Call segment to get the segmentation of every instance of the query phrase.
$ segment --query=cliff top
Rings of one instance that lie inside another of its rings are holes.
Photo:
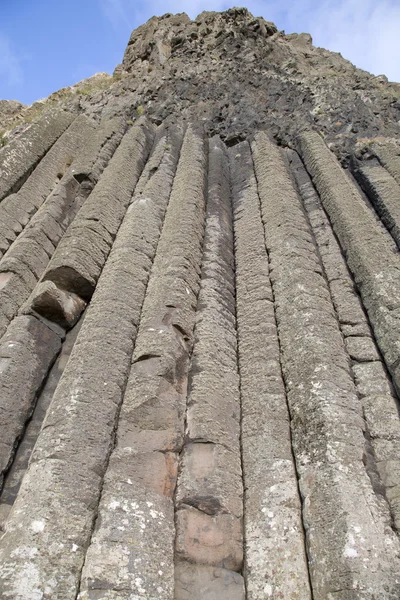
[[[113,75],[98,74],[71,87],[60,90],[49,97],[28,107],[4,102],[0,106],[0,128],[6,133],[16,127],[36,119],[45,109],[60,105],[74,111],[85,113],[98,118],[106,111],[125,116],[130,121],[143,112],[156,124],[168,118],[183,118],[188,121],[201,121],[209,135],[218,134],[229,146],[258,129],[269,129],[278,141],[290,146],[298,133],[311,126],[325,136],[330,147],[344,160],[356,143],[365,138],[374,138],[380,135],[394,137],[400,134],[400,84],[388,82],[385,76],[374,76],[357,68],[339,54],[313,46],[311,35],[304,33],[287,35],[262,17],[254,17],[246,8],[233,8],[223,12],[203,12],[193,21],[184,13],[152,18],[132,33],[120,65],[116,67]]]

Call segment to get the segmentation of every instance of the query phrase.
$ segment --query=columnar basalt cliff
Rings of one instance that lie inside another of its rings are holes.
[[[308,34],[288,35],[244,9],[202,14],[193,22],[185,15],[155,17],[134,32],[114,76],[99,75],[27,108],[16,102],[0,102],[4,144],[0,159],[0,597],[21,600],[394,600],[400,598],[400,128],[400,86],[356,69],[341,56],[313,46]]]

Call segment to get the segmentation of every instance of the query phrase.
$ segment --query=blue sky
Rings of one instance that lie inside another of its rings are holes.
[[[193,18],[203,10],[224,10],[233,5],[223,0],[63,0],[0,0],[0,99],[17,99],[27,104],[44,97],[62,87],[73,84],[100,71],[112,72],[121,59],[131,31],[152,16],[172,12],[186,12]],[[400,81],[400,0],[248,0],[244,5],[256,16],[263,16],[287,32],[308,32],[313,36],[314,44],[337,51],[357,65],[377,75],[383,73],[394,81]]]

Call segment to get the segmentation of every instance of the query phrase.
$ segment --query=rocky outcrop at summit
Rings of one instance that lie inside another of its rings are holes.
[[[399,85],[388,83],[385,77],[374,77],[354,66],[338,54],[314,47],[308,34],[286,34],[277,30],[275,25],[261,18],[255,18],[245,9],[232,9],[223,13],[203,12],[193,22],[184,14],[155,17],[135,31],[130,38],[122,63],[115,72],[128,75],[121,88],[133,92],[152,118],[163,120],[169,113],[203,120],[209,135],[219,134],[230,144],[259,129],[266,129],[284,143],[291,143],[295,135],[306,127],[312,126],[323,132],[340,153],[344,153],[358,138],[398,135],[400,118]]]

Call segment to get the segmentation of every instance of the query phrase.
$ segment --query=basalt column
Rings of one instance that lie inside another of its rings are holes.
[[[111,456],[103,487],[96,528],[87,554],[82,576],[80,599],[91,599],[100,596],[105,599],[157,598],[161,600],[174,600],[174,548],[175,532],[174,501],[179,455],[183,445],[188,372],[199,283],[203,236],[207,148],[202,135],[190,126],[185,137],[166,215],[142,310],[130,374],[118,423],[115,447]],[[141,234],[147,242],[152,230],[146,227]],[[147,203],[145,192],[141,202]]]
[[[116,249],[103,272],[67,366],[51,402],[25,477],[6,525],[6,531],[0,542],[0,591],[3,596],[30,598],[46,594],[60,600],[74,598],[78,590],[81,570],[86,550],[89,543],[103,479],[112,445],[115,422],[129,370],[132,351],[135,320],[140,305],[130,289],[136,277],[127,275],[125,260],[118,261]],[[114,204],[125,203],[126,207],[130,200],[130,191],[134,188],[146,159],[146,148],[151,142],[140,128],[131,132],[118,149],[118,155],[108,168],[108,176],[99,190],[100,198],[106,189],[114,191]],[[125,164],[125,188],[123,198],[118,197],[118,188],[111,188],[111,180],[121,176],[117,169]],[[76,246],[76,251],[71,257],[84,273],[87,267],[86,254]],[[118,228],[116,220],[124,212],[120,205],[120,210],[113,214],[111,226]],[[83,236],[80,241],[88,252],[87,237]],[[96,275],[101,271],[101,266],[96,264]],[[85,230],[89,238],[91,231],[89,227]]]
[[[267,248],[270,257],[271,279],[275,299],[278,330],[282,353],[282,363],[292,421],[292,440],[303,504],[303,515],[312,589],[316,598],[340,597],[349,600],[361,598],[372,600],[377,597],[395,598],[399,591],[399,540],[388,524],[389,516],[376,496],[363,462],[365,444],[363,412],[356,391],[338,322],[312,234],[298,195],[279,149],[270,141],[265,133],[258,133],[252,146]]]
[[[245,598],[243,579],[240,574],[243,566],[243,493],[240,448],[240,405],[236,331],[234,263],[228,156],[224,145],[218,137],[209,141],[208,193],[201,284],[197,307],[194,348],[189,375],[189,383],[185,443],[181,457],[175,505],[176,515],[175,600],[212,599],[241,600]]]
[[[280,597],[290,600],[309,600],[310,594],[300,500],[291,444],[290,421],[285,387],[282,376],[273,293],[270,280],[270,271],[260,210],[258,191],[249,144],[244,142],[230,149],[235,247],[238,342],[242,414],[241,437],[244,485],[244,543],[245,563],[244,572],[249,600]]]

